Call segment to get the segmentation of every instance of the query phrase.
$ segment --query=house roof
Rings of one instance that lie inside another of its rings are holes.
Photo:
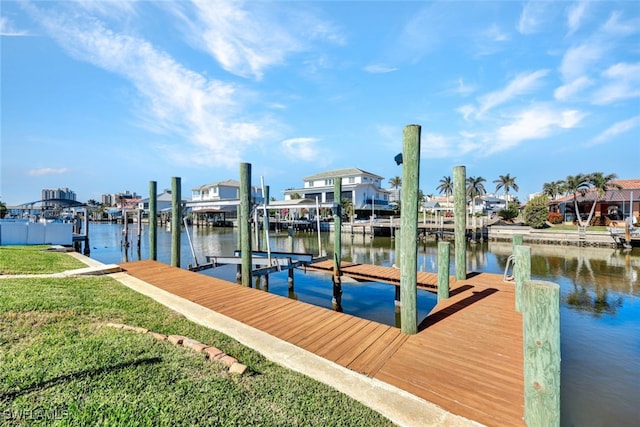
[[[328,171],[313,175],[303,178],[304,181],[313,180],[317,180],[330,178],[355,176],[360,175],[366,175],[374,177],[380,179],[384,179],[381,176],[368,172],[358,168],[348,168],[342,169]]]
[[[208,188],[225,186],[223,187],[230,187],[239,188],[240,186],[240,182],[236,180],[230,179],[226,180],[223,180],[207,184],[193,188],[192,190],[200,190]]]

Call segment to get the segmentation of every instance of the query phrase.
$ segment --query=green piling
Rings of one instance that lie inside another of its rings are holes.
[[[449,287],[450,265],[450,242],[440,241],[438,244],[438,290],[437,292],[438,302],[449,298]]]
[[[515,245],[514,248],[514,265],[513,269],[514,273],[515,291],[515,308],[517,312],[522,312],[523,304],[523,286],[526,281],[531,279],[531,255],[529,246]]]
[[[453,171],[454,191],[454,206],[455,260],[455,276],[457,280],[462,280],[466,279],[466,220],[467,216],[466,211],[466,166],[456,166]]]
[[[252,265],[252,250],[251,241],[250,219],[251,178],[251,164],[247,163],[240,163],[240,207],[239,224],[241,259],[241,280],[243,286],[251,287]]]
[[[420,137],[421,127],[417,125],[409,125],[404,127],[403,134],[403,161],[401,205],[400,248],[401,246],[400,281],[401,321],[401,332],[408,334],[417,334],[417,232],[418,210],[419,174],[420,158]]]
[[[148,216],[149,236],[149,256],[151,260],[157,260],[157,181],[149,181],[149,212]]]
[[[523,332],[525,399],[525,410],[524,417],[526,425],[530,427],[541,427],[560,426],[560,365],[561,361],[560,338],[560,289],[557,284],[549,282],[533,280],[526,280],[523,285]]]
[[[172,195],[172,206],[171,229],[171,243],[172,247],[171,254],[171,265],[174,267],[180,267],[180,248],[182,212],[181,201],[181,177],[172,177],[171,181]]]

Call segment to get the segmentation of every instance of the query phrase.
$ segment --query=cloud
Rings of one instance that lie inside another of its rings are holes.
[[[11,21],[6,17],[0,16],[0,36],[12,37],[21,36],[26,36],[30,34],[26,31],[16,29]]]
[[[586,14],[588,3],[587,1],[578,1],[570,6],[568,10],[567,19],[567,23],[569,30],[568,34],[570,35],[579,29],[581,25]]]
[[[167,154],[178,160],[201,165],[231,165],[240,161],[241,153],[253,144],[258,142],[268,134],[269,127],[266,119],[254,119],[244,118],[244,103],[251,96],[239,86],[207,78],[183,66],[166,53],[158,50],[149,42],[141,38],[113,30],[94,16],[41,10],[31,6],[30,11],[41,23],[55,40],[72,56],[120,76],[129,81],[137,89],[141,106],[136,112],[141,118],[141,124],[153,131],[186,141],[188,145],[164,147]]]
[[[604,143],[608,142],[617,136],[628,132],[636,128],[640,127],[640,115],[638,115],[626,120],[620,121],[614,124],[601,133],[592,140],[590,145],[595,145]]]
[[[525,4],[519,18],[519,19],[516,29],[522,34],[532,34],[538,32],[543,25],[549,18],[550,2],[534,0],[531,0]]]
[[[433,159],[446,158],[459,154],[459,152],[452,140],[446,136],[433,133],[426,133],[421,136],[421,157]]]
[[[560,101],[566,101],[570,100],[574,98],[581,92],[585,89],[593,85],[594,83],[592,80],[584,76],[579,77],[567,84],[559,87],[554,91],[554,98]]]
[[[601,88],[594,93],[593,99],[593,103],[597,105],[604,105],[609,104],[626,99],[640,97],[640,63],[631,64],[627,63],[618,63],[605,70],[602,74],[607,81]]]
[[[604,56],[606,50],[603,44],[596,41],[590,41],[583,44],[568,49],[565,53],[561,62],[560,71],[565,81],[571,81],[584,75]]]
[[[530,108],[522,111],[514,117],[511,123],[501,127],[497,131],[495,137],[495,143],[489,147],[488,154],[506,150],[514,147],[526,140],[546,138],[559,129],[570,129],[576,127],[586,115],[578,110],[558,110],[548,106],[534,106]]]
[[[389,66],[382,64],[372,64],[364,67],[363,70],[369,73],[377,74],[394,72],[398,70],[397,68]]]
[[[477,115],[480,116],[495,107],[505,103],[516,97],[530,92],[536,89],[539,85],[539,81],[548,74],[548,70],[544,70],[544,69],[529,73],[517,75],[514,79],[510,81],[506,87],[500,90],[489,93],[479,98],[480,106],[477,111]]]
[[[281,147],[285,155],[292,159],[299,160],[297,161],[314,162],[320,158],[321,151],[317,145],[320,139],[307,137],[302,137],[298,138],[294,138],[285,140],[281,142]]]
[[[265,2],[251,2],[218,0],[216,1],[194,1],[183,6],[169,5],[174,14],[180,18],[186,26],[188,37],[195,46],[205,51],[215,58],[224,70],[239,76],[261,79],[268,68],[284,64],[289,56],[310,49],[313,41],[320,40],[341,45],[344,41],[340,30],[328,22],[324,21],[305,11],[302,6],[291,3],[288,8],[280,8],[276,11],[272,4]]]
[[[69,172],[69,168],[39,168],[37,169],[32,169],[27,171],[27,174],[31,176],[55,175],[63,174]]]

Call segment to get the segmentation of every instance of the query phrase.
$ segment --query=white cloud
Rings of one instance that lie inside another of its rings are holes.
[[[497,91],[489,93],[479,98],[480,107],[477,111],[477,115],[479,116],[493,108],[507,102],[516,97],[530,92],[539,87],[539,81],[548,74],[548,70],[540,70],[533,72],[524,74],[520,74],[510,81],[506,87]]]
[[[284,64],[289,56],[296,53],[309,50],[312,40],[322,40],[337,44],[344,43],[342,33],[330,23],[326,22],[303,10],[303,6],[291,3],[288,8],[280,8],[276,11],[271,3],[219,0],[212,1],[193,1],[185,6],[172,4],[168,6],[176,16],[180,17],[188,28],[188,37],[194,45],[204,50],[214,57],[226,71],[244,77],[262,78],[266,69]]]
[[[581,25],[586,14],[588,3],[587,1],[578,1],[570,6],[568,11],[567,18],[567,24],[569,28],[569,36],[579,29]]]
[[[292,159],[299,160],[297,161],[313,162],[317,161],[320,157],[321,150],[318,147],[319,138],[301,137],[299,138],[294,138],[285,140],[281,142],[281,147],[285,155]]]
[[[565,85],[558,87],[554,92],[554,98],[561,101],[567,101],[572,99],[585,89],[593,85],[594,83],[592,80],[584,76],[576,78],[576,79]]]
[[[468,104],[460,107],[456,110],[458,112],[463,115],[463,116],[465,120],[469,120],[469,118],[476,110],[474,106]]]
[[[563,57],[560,68],[561,73],[565,81],[571,81],[583,76],[603,57],[606,51],[604,45],[594,40],[571,48],[566,51]]]
[[[508,34],[502,31],[500,27],[494,22],[492,25],[483,31],[482,35],[486,38],[494,42],[504,42],[509,40]]]
[[[613,35],[622,36],[626,36],[638,33],[640,32],[640,18],[636,17],[632,19],[627,20],[623,20],[621,12],[614,11],[610,16],[606,23],[603,25],[602,30],[606,33]]]
[[[591,141],[591,145],[595,145],[600,144],[607,142],[611,140],[617,136],[628,132],[636,128],[640,127],[640,114],[629,119],[618,122],[614,124],[601,133],[597,136]]]
[[[63,174],[68,172],[70,170],[67,168],[40,168],[36,169],[32,169],[27,171],[27,174],[31,176],[55,175]]]
[[[0,36],[12,37],[17,36],[25,36],[30,34],[26,31],[22,30],[17,30],[12,22],[6,17],[0,16]]]
[[[489,147],[488,154],[506,150],[514,147],[526,140],[546,138],[559,129],[568,129],[576,127],[586,115],[578,110],[557,110],[548,106],[533,106],[533,107],[523,111],[516,115],[510,124],[500,127],[496,133],[495,143]]]
[[[421,136],[421,157],[428,158],[434,159],[439,158],[447,158],[459,153],[455,146],[451,140],[445,136],[432,133],[426,133]]]
[[[389,66],[382,64],[372,64],[364,67],[363,70],[370,73],[376,74],[393,72],[398,70],[397,68]]]
[[[604,105],[609,104],[626,99],[640,97],[640,63],[631,64],[625,63],[618,63],[605,70],[602,75],[608,80],[601,88],[594,93],[593,98],[593,103],[599,105]]]
[[[223,164],[229,166],[238,162],[243,151],[249,146],[260,141],[267,134],[265,122],[245,119],[242,104],[248,96],[240,87],[207,78],[186,68],[164,52],[158,50],[146,40],[123,33],[116,32],[94,17],[76,13],[67,15],[37,9],[33,5],[30,10],[62,47],[77,59],[88,62],[125,78],[136,88],[141,98],[142,108],[137,112],[146,126],[155,131],[178,137],[190,145],[165,149],[176,159],[200,165]]]
[[[538,32],[549,17],[550,2],[534,0],[531,0],[525,4],[521,13],[517,26],[517,30],[522,34],[532,34]]]

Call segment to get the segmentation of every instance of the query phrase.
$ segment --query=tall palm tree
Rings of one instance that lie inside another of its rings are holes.
[[[588,180],[591,187],[591,191],[595,191],[596,195],[594,200],[588,217],[585,224],[590,224],[594,213],[597,202],[600,200],[607,190],[621,190],[622,188],[619,184],[612,182],[617,179],[617,175],[613,174],[605,175],[601,172],[595,172],[588,175]]]
[[[450,202],[449,199],[450,197],[453,193],[453,182],[451,177],[449,176],[443,176],[443,178],[439,180],[440,184],[436,187],[436,190],[438,190],[440,194],[445,193],[445,194],[447,198],[447,204],[448,206]]]
[[[398,176],[395,176],[388,181],[391,186],[395,191],[395,193],[396,201],[400,201],[400,196],[398,190],[398,188],[402,186],[402,178]]]
[[[476,197],[480,197],[487,193],[484,187],[483,182],[487,182],[484,178],[480,176],[476,178],[471,176],[467,178],[467,186],[466,190],[467,196],[471,197],[472,203],[472,214],[475,214],[475,201]]]
[[[518,185],[515,183],[516,177],[511,177],[509,173],[506,175],[500,175],[498,179],[493,181],[496,185],[496,192],[503,188],[505,196],[505,207],[508,211],[508,194],[510,189],[515,189],[513,190],[518,191],[519,189]]]
[[[581,226],[585,226],[581,218],[578,205],[577,196],[579,193],[583,198],[586,193],[590,185],[589,179],[589,175],[582,174],[568,175],[563,184],[563,187],[567,195],[568,194],[572,194],[574,203],[575,214],[579,225]]]

